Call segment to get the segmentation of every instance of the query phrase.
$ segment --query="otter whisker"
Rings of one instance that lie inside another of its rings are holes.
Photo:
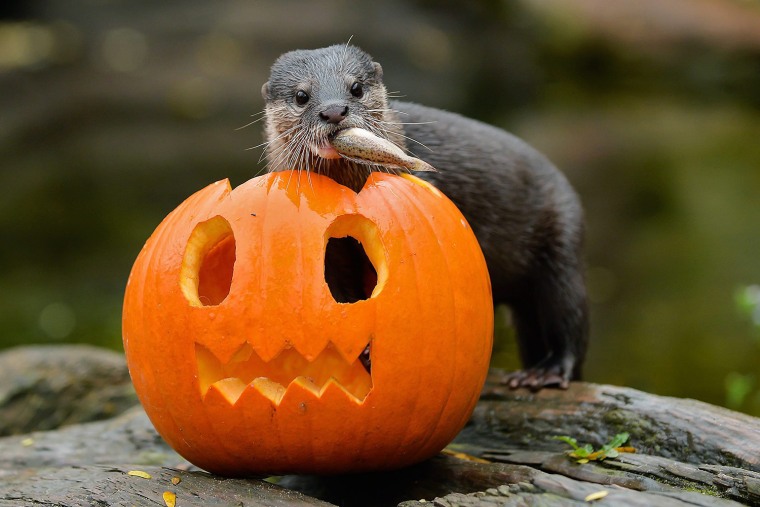
[[[293,150],[293,144],[283,145],[283,146],[279,148],[279,153],[270,153],[269,161],[270,171],[278,170],[288,165],[288,161],[291,159]],[[272,155],[276,155],[273,158]]]
[[[353,33],[344,46],[340,61],[339,68],[340,71],[343,72],[348,68],[348,52],[350,45],[351,40],[353,37]]]
[[[251,115],[251,117],[259,116],[259,117],[252,121],[242,126],[235,129],[237,132],[237,130],[241,130],[248,127],[253,125],[261,120],[266,118],[266,111],[264,110],[259,112],[258,112]]]
[[[292,170],[289,174],[288,180],[286,184],[286,188],[289,189],[292,180],[293,174]],[[299,174],[300,176],[300,171]]]
[[[248,151],[253,150],[258,148],[267,146],[271,144],[274,140],[270,141],[265,141],[257,145],[246,148],[245,147],[245,151]]]
[[[264,166],[260,168],[255,172],[254,177],[257,177],[268,171],[266,166]]]
[[[285,152],[283,152],[283,156],[278,158],[278,166],[280,162],[284,165],[286,169],[291,169],[301,164],[296,164],[301,158],[301,153],[304,147],[303,142],[304,135],[302,130],[292,137],[287,145],[289,149]]]
[[[298,125],[295,125],[289,129],[288,129],[272,139],[266,141],[258,145],[252,147],[246,148],[246,151],[252,150],[263,146],[266,147],[270,147],[274,143],[281,140],[289,135],[294,131],[298,130]],[[261,158],[258,160],[261,161]]]
[[[307,169],[306,171],[307,175],[307,180],[309,184],[309,187],[312,191],[313,189],[313,184],[311,179],[311,175],[312,171]]]
[[[404,138],[422,147],[431,152],[435,151],[434,150],[423,143],[409,136],[405,135],[400,135]]]
[[[313,142],[313,135],[310,134],[303,131],[299,138],[299,144],[298,149],[294,151],[292,160],[290,161],[291,165],[297,167],[299,171],[304,170],[310,172],[309,163],[311,152],[311,146]]]
[[[282,139],[287,136],[294,132],[298,131],[300,127],[298,124],[295,124],[267,142],[262,144],[270,144]]]
[[[381,120],[382,123],[392,125],[426,125],[433,124],[437,123],[435,121],[413,122],[407,122],[389,121],[385,121]]]
[[[433,124],[437,122],[435,120],[427,121],[415,122],[389,121],[384,119],[380,120],[384,123],[396,125],[422,125]],[[389,108],[384,109],[371,109],[367,111],[372,112],[390,113],[394,115],[409,114],[395,109]]]
[[[288,148],[287,151],[283,151],[276,159],[275,164],[278,167],[282,165],[286,169],[291,169],[296,166],[295,162],[300,158],[301,144],[300,140],[294,137],[288,144]]]
[[[422,142],[418,141],[411,137],[401,133],[395,132],[395,135],[399,136],[407,140],[419,145],[432,153],[434,150],[429,147]],[[394,125],[396,124],[392,122],[378,121],[378,125],[376,127],[386,133],[389,131],[385,128],[384,124],[389,124]],[[402,147],[405,151],[409,153],[409,151],[406,147]]]
[[[304,150],[308,148],[306,142],[309,139],[302,129],[291,139],[289,145],[291,149],[288,152],[284,160],[284,168],[297,171],[300,176],[303,169],[303,165],[302,163]],[[299,185],[298,190],[300,190],[300,178],[298,184]],[[288,185],[290,184],[290,179]]]
[[[266,154],[270,168],[270,170],[275,170],[279,165],[283,161],[287,159],[292,148],[292,144],[283,144],[272,150],[266,151],[261,155]]]
[[[390,140],[391,131],[395,135],[417,144],[431,152],[433,152],[433,150],[424,144],[394,129],[393,131],[388,130],[385,125],[393,126],[399,124],[395,122],[389,122],[382,120],[373,119],[366,122],[369,130]],[[402,149],[408,153],[411,153],[405,146],[401,146]]]

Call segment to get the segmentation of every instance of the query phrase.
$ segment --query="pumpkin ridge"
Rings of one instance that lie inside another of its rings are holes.
[[[259,228],[261,243],[256,245],[258,258],[276,261],[290,256],[283,256],[282,252],[277,249],[282,247],[274,239],[283,225],[281,221],[284,212],[293,206],[298,207],[297,203],[293,202],[291,193],[289,189],[294,172],[291,171],[286,183],[283,172],[270,173],[265,176],[268,184],[266,198],[259,201],[260,208],[257,212],[257,217],[260,221]],[[303,308],[296,307],[295,303],[303,300],[289,299],[291,295],[285,293],[287,287],[288,292],[294,289],[292,282],[278,279],[281,272],[275,269],[260,271],[260,286],[269,292],[269,297],[261,299],[255,309],[261,332],[270,324],[269,317],[276,313],[280,301],[287,300],[292,301],[292,308],[293,318],[303,316]],[[284,337],[278,344],[274,342],[280,338],[271,337],[267,340],[253,345],[257,353],[267,360],[271,359],[287,345],[287,341]],[[292,341],[301,342],[303,335],[286,337]],[[298,326],[291,326],[291,330],[298,331]],[[301,181],[297,175],[296,182]],[[283,183],[285,187],[283,192]]]
[[[398,189],[410,207],[414,209],[422,224],[430,231],[430,237],[434,238],[437,246],[437,253],[446,269],[442,272],[448,273],[452,272],[448,256],[443,253],[451,249],[453,245],[443,245],[442,240],[442,234],[436,232],[436,227],[433,222],[433,218],[424,212],[426,206],[420,206],[419,190],[433,195],[437,198],[441,198],[443,194],[430,184],[411,175],[400,181],[411,183],[411,185],[399,184]],[[439,406],[437,416],[433,418],[435,425],[422,440],[420,447],[425,448],[431,440],[439,434],[439,427],[444,424],[450,424],[450,420],[446,422],[442,416],[447,413],[452,400],[450,395],[444,403]],[[451,289],[442,291],[447,297],[448,308],[438,308],[439,314],[443,314],[456,326],[457,320],[457,307],[454,295],[456,287],[450,285]],[[440,386],[450,393],[455,389],[454,380],[458,375],[458,371],[452,371],[459,368],[458,363],[444,366],[440,369],[451,373],[445,379],[439,378]],[[450,215],[448,206],[441,206],[435,210],[442,215]],[[457,332],[453,345],[458,350],[461,337]],[[448,221],[439,220],[448,225]]]
[[[455,205],[450,200],[446,206],[439,206],[441,222],[447,224],[454,229],[459,229],[459,223],[465,229],[473,232],[471,227]],[[460,254],[464,251],[471,250],[468,255],[474,263],[479,256],[479,260],[485,267],[485,261],[479,248],[472,249],[472,244],[462,243],[442,244],[441,235],[434,235],[440,248],[440,252],[449,252],[454,255]],[[452,286],[452,290],[447,291],[451,305],[452,320],[455,324],[461,324],[462,317],[457,315],[457,310],[460,306],[457,302],[457,297],[468,298],[474,293],[470,286],[463,286],[457,287]],[[455,402],[454,397],[463,395],[462,391],[456,388],[457,378],[461,378],[462,372],[462,363],[456,363],[456,370],[452,370],[449,390],[451,394],[442,408],[440,414],[447,413],[450,404]],[[430,183],[410,174],[405,174],[403,178],[440,197],[446,196]],[[463,428],[470,417],[466,412],[461,412],[457,426]],[[426,214],[420,211],[420,216],[425,217],[425,221],[431,229],[436,230],[435,225]],[[430,433],[431,437],[438,433],[438,429],[444,422],[439,416],[434,430]],[[480,395],[480,388],[471,393],[473,407]],[[442,257],[447,267],[447,272],[451,272],[449,256],[443,255]],[[456,333],[455,347],[459,349],[462,338],[460,333]],[[490,352],[492,345],[492,336],[487,342],[487,352]],[[418,201],[409,199],[412,206],[417,207]],[[485,329],[493,329],[493,321]],[[490,279],[487,286],[490,295]],[[426,445],[430,438],[425,441]],[[454,269],[458,269],[455,264]],[[449,420],[448,424],[452,424]]]
[[[123,333],[126,338],[134,331],[137,335],[146,331],[155,333],[164,326],[160,315],[155,312],[156,308],[162,306],[162,302],[155,299],[155,294],[161,293],[167,280],[160,274],[154,271],[154,265],[166,265],[173,258],[182,259],[182,250],[167,249],[161,245],[171,242],[172,235],[176,233],[175,228],[180,229],[197,218],[207,216],[208,211],[230,195],[231,187],[228,178],[213,183],[196,192],[165,217],[148,239],[133,268],[141,292],[125,296],[124,307],[137,308],[141,322],[136,326],[124,326]],[[199,442],[191,433],[189,440],[182,432],[182,414],[168,405],[163,411],[146,411],[152,423],[157,426],[160,421],[162,426],[169,424],[175,428],[172,446],[181,445],[187,450],[199,448]],[[161,376],[155,370],[145,369],[141,373],[151,375],[142,381],[156,386],[156,391],[149,396],[145,393],[137,392],[143,406],[160,404],[159,399],[168,399],[176,396],[169,387],[156,380]],[[130,372],[133,376],[133,362],[144,352],[139,349],[149,344],[137,339],[133,350],[125,345]],[[210,433],[216,442],[216,447],[237,459],[241,459],[219,434],[215,430]],[[159,341],[159,350],[151,349],[149,353],[155,357],[163,357],[165,343]],[[208,414],[203,414],[204,425],[213,430],[214,424]],[[178,268],[174,273],[179,276]],[[139,265],[141,271],[137,271]]]
[[[376,199],[383,204],[377,209],[384,209],[392,218],[391,223],[405,223],[406,219],[397,209],[396,201],[403,201],[398,191],[400,187],[404,185],[406,181],[393,178],[388,180],[382,172],[374,182],[375,186],[366,189],[376,191]],[[399,434],[410,436],[414,433],[410,430],[415,426],[416,414],[420,402],[420,398],[426,390],[420,383],[419,378],[415,378],[416,384],[407,386],[408,392],[414,392],[414,396],[408,401],[405,417],[401,419],[405,421],[404,431]],[[423,303],[420,297],[421,287],[425,287],[420,278],[419,260],[413,251],[408,255],[412,266],[411,270],[414,274],[413,285],[411,280],[405,280],[411,283],[404,290],[409,294],[414,294],[415,301],[410,305],[415,308],[424,309]],[[399,442],[400,448],[405,448],[404,442]]]
[[[414,210],[414,216],[419,217],[418,226],[426,229],[431,233],[426,237],[435,238],[431,244],[435,247],[426,249],[425,263],[439,263],[438,273],[452,274],[457,271],[456,264],[453,269],[445,252],[451,252],[455,244],[443,244],[447,238],[455,238],[459,228],[453,224],[460,224],[458,209],[440,191],[423,181],[412,177],[387,182],[392,185],[394,198],[405,202],[406,206]],[[449,374],[438,378],[439,386],[444,390],[450,393],[444,402],[435,409],[436,416],[431,419],[432,425],[422,434],[415,435],[418,439],[414,441],[414,446],[420,449],[439,448],[446,443],[435,442],[439,437],[441,427],[452,426],[449,416],[452,406],[456,406],[456,401],[452,395],[457,389],[457,379],[461,378],[462,370],[456,361],[451,364],[438,364],[438,370]],[[449,284],[450,289],[440,291],[447,296],[435,310],[439,318],[445,318],[451,323],[448,327],[461,329],[461,317],[456,313],[457,303],[454,293],[463,289]],[[436,210],[436,214],[431,217],[428,212],[428,194],[444,201]],[[461,335],[457,333],[449,344],[453,349],[460,350]],[[463,419],[456,427],[462,428],[468,419]],[[412,261],[416,264],[416,256],[412,255]],[[432,408],[423,409],[432,414]],[[437,254],[434,259],[430,254],[434,252]],[[415,409],[419,403],[415,400]],[[437,283],[444,283],[442,279]]]

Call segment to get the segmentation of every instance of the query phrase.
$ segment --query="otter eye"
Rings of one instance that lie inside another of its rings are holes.
[[[360,99],[363,95],[363,88],[362,84],[357,81],[353,83],[350,89],[351,94],[355,97]]]
[[[308,101],[309,100],[309,96],[306,92],[302,90],[298,90],[295,95],[295,100],[297,104],[301,106],[305,105]]]

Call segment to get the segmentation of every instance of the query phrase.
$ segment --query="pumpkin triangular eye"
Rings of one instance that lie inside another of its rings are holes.
[[[231,284],[235,260],[235,238],[229,222],[221,216],[217,216],[197,224],[190,236],[184,253],[180,277],[180,284],[185,297],[192,306],[214,306],[222,303],[229,293]]]

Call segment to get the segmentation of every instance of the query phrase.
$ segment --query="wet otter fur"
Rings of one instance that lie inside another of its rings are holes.
[[[292,51],[280,56],[272,66],[269,80],[262,87],[265,109],[268,169],[272,171],[296,169],[317,171],[358,192],[372,170],[392,170],[359,164],[343,159],[330,145],[329,140],[337,131],[351,127],[363,128],[389,140],[436,168],[438,172],[416,174],[444,192],[459,208],[472,227],[484,253],[491,278],[494,303],[506,303],[512,309],[523,369],[508,375],[503,381],[511,387],[541,388],[547,386],[567,387],[569,380],[580,379],[588,338],[588,313],[582,261],[583,215],[579,198],[565,177],[548,159],[519,138],[500,129],[453,113],[406,102],[390,101],[382,80],[383,68],[366,53],[352,45],[336,45],[321,49]]]

